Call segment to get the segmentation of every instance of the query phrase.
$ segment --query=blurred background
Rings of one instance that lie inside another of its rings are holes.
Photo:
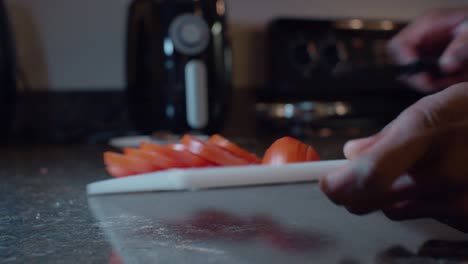
[[[67,0],[6,0],[18,46],[19,62],[29,80],[32,89],[41,89],[67,91],[76,90],[123,90],[125,86],[124,81],[124,41],[129,0],[104,0],[100,1],[84,0],[79,1]],[[228,16],[231,31],[232,45],[235,52],[233,76],[233,84],[236,89],[247,89],[265,84],[264,66],[258,56],[264,56],[263,39],[259,34],[263,31],[270,20],[281,16],[305,18],[318,18],[327,19],[352,18],[395,19],[405,21],[410,20],[428,9],[437,7],[458,6],[467,3],[463,0],[397,0],[391,1],[379,0],[375,1],[367,0],[350,1],[330,0],[258,0],[254,1],[240,0],[227,0]],[[253,55],[256,59],[252,60]]]
[[[316,45],[326,53],[329,47],[321,48],[332,41],[334,56],[341,60],[338,40],[350,39],[354,49],[368,49],[363,43],[387,39],[407,22],[431,8],[465,5],[466,0],[395,0],[391,1],[291,0],[287,1],[273,0],[226,0],[227,29],[223,33],[232,48],[232,73],[226,94],[234,90],[232,100],[221,103],[230,105],[228,124],[224,124],[221,132],[238,135],[253,135],[258,128],[277,128],[280,134],[289,133],[308,136],[303,127],[324,128],[338,126],[328,123],[319,123],[314,115],[319,111],[342,116],[351,112],[361,120],[369,115],[382,114],[385,118],[372,127],[377,128],[421,95],[412,93],[400,94],[393,99],[382,93],[376,96],[375,91],[347,90],[337,84],[328,91],[323,87],[329,80],[314,80],[315,76],[323,75],[323,70],[310,73],[313,56],[311,49],[317,49]],[[13,137],[22,141],[26,139],[56,142],[99,142],[115,136],[144,133],[155,130],[171,130],[171,127],[149,127],[145,129],[135,129],[126,107],[128,100],[125,93],[126,81],[127,30],[130,0],[75,1],[69,0],[6,0],[5,4],[8,12],[17,56],[19,97],[16,109]],[[358,29],[368,30],[368,21],[378,21],[389,34],[366,35],[364,42],[355,41],[354,35],[336,34],[331,37],[323,32],[335,32],[341,20]],[[281,54],[291,54],[303,68],[294,68],[296,64],[282,59]],[[315,44],[309,45],[307,38],[314,38],[314,32],[322,32]],[[315,82],[320,87],[311,93],[302,91]],[[372,62],[379,59],[375,55],[362,57]],[[387,112],[384,102],[396,101]],[[367,109],[356,110],[353,104],[366,105]],[[256,115],[259,119],[245,120],[249,115]],[[350,126],[341,119],[339,127]],[[329,135],[331,130],[321,130],[322,135]],[[294,29],[298,30],[294,36],[286,34]],[[357,127],[363,127],[362,123],[351,123]],[[313,24],[326,20],[328,24]],[[355,54],[348,50],[347,58]],[[304,116],[304,112],[311,112],[312,116]],[[281,121],[277,122],[279,112]]]

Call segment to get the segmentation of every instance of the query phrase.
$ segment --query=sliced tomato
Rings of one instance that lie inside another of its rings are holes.
[[[130,176],[136,174],[136,172],[132,171],[116,165],[107,165],[106,168],[107,173],[112,176],[117,178]]]
[[[213,166],[217,165],[213,163],[194,154],[188,151],[186,147],[182,144],[171,144],[166,146],[169,148],[177,151],[180,158],[182,160],[186,163],[190,165],[189,167],[202,167]]]
[[[161,170],[175,168],[179,168],[183,167],[179,162],[168,157],[157,152],[151,151],[144,149],[125,148],[124,153],[129,156],[137,158],[143,160],[152,164]]]
[[[181,140],[180,143],[184,145],[190,152],[205,159],[218,165],[225,166],[249,165],[249,161],[237,157],[217,146],[208,142],[206,142],[189,135],[185,135]]]
[[[161,169],[150,162],[146,160],[131,156],[125,155],[118,153],[108,151],[104,153],[104,161],[107,166],[116,166],[123,169],[134,172],[135,174],[155,171]]]
[[[260,158],[244,149],[243,149],[234,143],[223,137],[217,134],[215,134],[209,138],[208,142],[218,146],[236,156],[240,158],[242,158],[253,164],[257,164],[261,163],[261,162]]]
[[[315,161],[320,160],[319,156],[313,147],[305,144],[298,140],[290,137],[284,137],[274,142],[267,150],[264,156],[262,163],[265,164],[276,165],[288,163],[302,162]]]
[[[185,161],[181,156],[179,152],[171,148],[170,148],[166,145],[161,145],[148,142],[142,142],[140,145],[140,149],[143,150],[161,155],[175,162],[175,167],[179,168],[183,168],[190,167],[191,164]]]

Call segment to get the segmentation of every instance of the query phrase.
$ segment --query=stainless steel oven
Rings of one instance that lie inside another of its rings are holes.
[[[342,68],[353,68],[365,65],[392,65],[392,61],[385,50],[388,40],[404,27],[405,23],[388,20],[374,20],[352,19],[330,20],[278,18],[269,23],[267,35],[267,85],[257,93],[256,112],[263,127],[276,126],[288,129],[296,129],[302,127],[342,127],[354,122],[360,126],[365,123],[383,124],[395,116],[404,108],[422,96],[391,75],[383,71],[362,72],[347,78],[337,77],[335,73]]]

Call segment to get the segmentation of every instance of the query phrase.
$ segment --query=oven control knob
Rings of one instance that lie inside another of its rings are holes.
[[[207,47],[209,43],[210,38],[208,25],[201,17],[190,14],[184,14],[175,18],[170,25],[169,30],[169,36],[173,42],[175,49],[179,52],[185,55],[195,55],[200,53],[204,51]]]

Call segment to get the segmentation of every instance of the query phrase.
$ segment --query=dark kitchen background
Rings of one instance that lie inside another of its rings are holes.
[[[125,86],[125,44],[128,7],[131,1],[127,0],[76,1],[70,0],[5,0],[10,19],[17,55],[19,95],[12,138],[20,142],[33,141],[60,142],[106,142],[110,137],[137,134],[128,115],[124,90]],[[302,102],[297,94],[273,98],[269,92],[272,87],[268,80],[268,73],[272,57],[285,50],[271,51],[272,39],[267,33],[270,22],[277,18],[335,21],[377,21],[395,21],[395,29],[402,23],[410,20],[428,9],[441,6],[454,6],[465,4],[466,0],[398,0],[388,1],[290,0],[286,1],[278,0],[227,0],[228,32],[233,51],[233,68],[232,73],[233,101],[227,124],[223,130],[226,135],[252,135],[265,128],[278,129],[278,133],[295,133],[299,135],[318,133],[324,136],[332,134],[336,124],[304,119],[287,122],[268,122],[269,115],[276,105],[288,118],[288,111],[305,111],[318,105],[297,104]],[[317,100],[325,104],[324,109],[333,103],[334,110],[347,112],[348,106],[339,91],[331,90],[327,92],[318,92],[309,96],[306,101]],[[340,123],[352,122],[352,129],[364,129],[370,125],[360,121],[367,119],[365,114],[352,120],[347,120]],[[391,107],[392,101],[385,96],[381,103],[370,96],[365,104],[371,108],[376,104],[381,107],[386,103]],[[409,92],[400,96],[401,106],[419,96]],[[361,102],[361,92],[345,91],[353,101]],[[396,110],[370,126],[378,129]],[[380,110],[367,109],[367,113],[375,116]],[[311,130],[303,130],[304,123],[313,126]],[[284,63],[285,74],[291,66]]]

